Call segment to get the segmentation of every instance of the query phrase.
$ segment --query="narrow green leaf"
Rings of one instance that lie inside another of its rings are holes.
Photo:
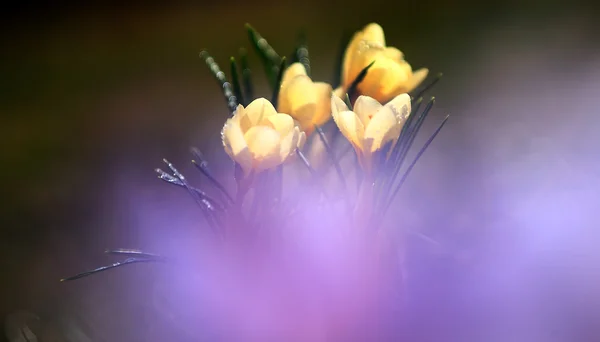
[[[242,48],[240,50],[240,59],[242,72],[242,76],[244,91],[244,98],[246,102],[243,106],[247,106],[253,99],[253,91],[252,76],[251,71],[249,67],[247,53],[246,49]]]
[[[286,66],[286,59],[284,56],[281,60],[281,63],[279,67],[279,71],[276,80],[273,91],[272,99],[272,103],[275,108],[277,108],[278,104],[278,99],[281,86],[281,83]]]
[[[443,75],[443,73],[438,73],[436,76],[430,83],[423,86],[422,86],[420,90],[416,91],[414,98],[418,98],[422,96],[428,91],[430,90],[439,82]]]
[[[304,67],[309,78],[311,74],[311,68],[310,61],[309,52],[306,39],[304,32],[301,32],[299,35],[297,47],[295,51],[295,61],[301,63]]]
[[[347,91],[347,93],[350,99],[354,99],[357,92],[357,88],[359,84],[363,81],[366,76],[369,69],[374,65],[375,61],[372,61],[369,65],[362,69],[361,71],[353,81],[349,87]]]
[[[233,91],[231,84],[227,80],[224,72],[220,68],[214,59],[205,49],[200,54],[200,56],[205,62],[209,68],[214,77],[217,81],[221,87],[230,113],[232,115],[238,105],[238,101]]]
[[[245,105],[245,104],[239,79],[239,75],[237,67],[237,64],[234,57],[230,57],[230,61],[231,77],[233,86],[233,90],[239,104]]]
[[[386,212],[396,196],[402,187],[407,178],[418,161],[441,130],[449,119],[449,115],[447,115],[442,122],[435,131],[430,137],[419,151],[403,175],[394,191],[386,204],[382,213],[382,217]]]
[[[249,39],[252,45],[255,49],[259,56],[262,62],[270,85],[273,87],[276,81],[276,77],[279,71],[278,69],[281,62],[281,58],[269,44],[266,39],[261,36],[250,24],[245,24],[248,33]]]

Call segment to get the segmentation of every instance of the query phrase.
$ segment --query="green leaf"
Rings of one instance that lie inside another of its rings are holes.
[[[430,137],[419,151],[403,175],[400,180],[399,183],[390,197],[383,210],[382,215],[383,216],[402,187],[407,178],[410,174],[412,170],[420,158],[424,153],[444,126],[449,118],[449,115],[447,115],[442,122],[435,131]]]
[[[276,80],[273,91],[272,101],[271,101],[274,107],[277,108],[278,103],[278,99],[281,86],[281,83],[286,66],[286,59],[284,56],[281,60],[281,63],[279,67],[279,71]]]
[[[251,76],[251,71],[249,67],[246,49],[242,48],[240,50],[240,59],[242,72],[242,76],[244,91],[244,98],[246,101],[245,105],[249,104],[253,99],[253,86]]]
[[[246,28],[248,33],[249,39],[252,45],[258,54],[262,62],[269,84],[273,87],[275,84],[277,75],[279,71],[279,65],[281,62],[281,58],[276,52],[262,36],[250,25],[246,24]]]
[[[238,100],[235,95],[232,88],[231,84],[227,80],[224,72],[220,68],[212,56],[205,50],[200,52],[200,56],[205,62],[209,68],[214,77],[220,85],[228,107],[230,114],[233,114],[238,104]]]
[[[347,91],[348,96],[351,100],[352,99],[354,98],[357,92],[357,86],[363,81],[367,74],[368,70],[372,67],[375,62],[376,61],[372,61],[369,65],[362,69],[361,71],[353,81],[349,87]]]
[[[430,83],[423,86],[419,90],[415,92],[414,98],[418,98],[424,95],[426,92],[430,90],[439,82],[443,75],[443,73],[438,73],[436,76]]]
[[[302,64],[304,67],[309,78],[311,74],[310,60],[308,47],[306,41],[306,37],[304,32],[300,32],[298,39],[297,47],[295,48],[292,60],[292,63],[298,62]]]
[[[234,57],[230,57],[230,61],[231,77],[233,86],[233,90],[239,104],[246,105],[243,96],[241,86],[239,80],[239,76],[237,66],[237,64]]]

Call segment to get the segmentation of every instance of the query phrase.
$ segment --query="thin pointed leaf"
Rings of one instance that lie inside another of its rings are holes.
[[[416,156],[403,175],[399,183],[392,194],[387,203],[382,213],[382,217],[386,212],[396,196],[402,187],[402,186],[410,174],[412,170],[420,158],[424,153],[444,126],[449,119],[449,115],[447,115],[442,122],[435,131],[430,137],[419,151]]]
[[[302,162],[308,170],[316,184],[320,187],[322,192],[326,199],[328,196],[323,183],[321,179],[316,171],[312,166],[308,160],[304,155],[299,149],[296,149],[296,152]]]
[[[394,166],[394,171],[392,175],[394,177],[401,168],[404,163],[406,157],[422,125],[429,113],[433,106],[435,102],[435,98],[431,98],[431,99],[421,114],[417,118],[416,123],[406,131],[403,137],[402,147],[397,158],[396,163]]]
[[[309,52],[304,32],[300,32],[298,41],[299,42],[295,52],[295,58],[297,62],[301,63],[304,67],[309,78],[311,74],[311,69]]]
[[[118,262],[105,266],[99,267],[95,269],[87,271],[77,274],[73,276],[60,279],[61,282],[76,280],[85,277],[105,271],[116,268],[136,263],[159,262],[164,261],[159,259],[139,258],[129,258],[122,261]]]
[[[443,73],[438,73],[434,79],[428,84],[425,85],[421,87],[421,89],[416,91],[415,95],[412,97],[417,98],[418,98],[422,96],[428,91],[430,90],[439,82],[443,75]]]
[[[269,44],[266,39],[261,36],[251,25],[247,24],[246,23],[246,27],[248,34],[250,42],[257,52],[261,60],[270,85],[274,87],[279,70],[278,70],[281,58]]]
[[[236,97],[238,103],[241,104],[245,103],[242,92],[242,90],[239,79],[239,75],[238,71],[237,64],[234,57],[231,57],[230,60],[231,78],[233,86],[233,90]]]
[[[421,128],[424,121],[431,109],[434,103],[435,98],[432,98],[422,113],[417,116],[417,112],[420,106],[420,102],[417,99],[417,104],[409,117],[402,130],[399,139],[391,156],[390,155],[391,162],[388,163],[388,169],[390,173],[385,182],[385,186],[382,187],[381,192],[377,199],[378,207],[383,207],[389,204],[389,195],[393,188],[394,184],[403,165],[416,136]],[[416,116],[417,118],[416,123],[411,124]]]
[[[231,114],[234,112],[239,102],[234,93],[231,84],[227,80],[224,72],[220,68],[219,66],[206,50],[200,52],[200,56],[205,62],[209,68],[214,77],[217,81],[221,87],[230,113]]]
[[[222,204],[215,199],[210,197],[210,196],[200,189],[189,186],[187,186],[183,183],[177,178],[170,175],[158,167],[155,171],[159,174],[159,179],[171,184],[185,188],[192,191],[194,193],[194,197],[197,197],[202,200],[203,208],[212,211],[216,210],[223,211],[224,207]]]
[[[252,76],[250,68],[249,68],[247,52],[244,48],[240,48],[240,60],[242,71],[242,76],[244,91],[244,99],[246,102],[242,105],[247,106],[253,99],[253,91]]]
[[[281,83],[286,66],[286,58],[284,57],[281,59],[281,63],[279,67],[279,71],[275,82],[271,103],[273,104],[274,108],[277,108],[278,104],[278,99],[281,86]]]
[[[184,176],[176,169],[172,163],[165,159],[163,159],[164,163],[169,167],[173,174],[181,183],[183,187],[187,189],[188,192],[200,207],[205,213],[206,219],[214,233],[218,236],[221,236],[222,231],[220,229],[222,226],[218,216],[216,215],[213,204],[210,202],[217,203],[213,198],[213,201],[208,201],[205,196],[200,196],[198,190],[190,186],[187,182]]]
[[[350,111],[353,111],[353,107],[351,101],[351,99],[349,93],[346,93],[344,99],[344,101],[346,105]]]
[[[417,113],[418,113],[423,99],[419,97],[415,102],[415,104],[412,108],[411,112],[408,117],[402,128],[397,142],[391,154],[389,163],[394,169],[397,164],[405,148],[408,141],[412,131],[414,118],[418,116]]]
[[[208,164],[200,150],[196,148],[192,148],[191,152],[196,159],[192,161],[193,165],[202,172],[204,176],[208,178],[211,183],[223,194],[230,204],[233,203],[233,198],[225,188],[213,175],[209,168]]]
[[[372,67],[375,62],[376,61],[372,61],[371,63],[361,70],[361,71],[353,81],[350,85],[347,91],[348,96],[350,99],[354,99],[356,97],[358,85],[363,81],[367,74],[369,69]]]
[[[140,258],[144,258],[160,260],[165,260],[167,259],[163,256],[157,254],[144,252],[140,250],[135,249],[131,249],[120,248],[116,249],[109,249],[105,251],[105,254],[110,254],[123,255],[134,256]]]
[[[345,177],[342,171],[339,163],[335,156],[334,151],[332,150],[330,145],[326,138],[326,137],[321,127],[315,125],[315,130],[316,130],[324,146],[326,151],[330,158],[339,177],[343,187],[343,191],[346,192],[347,185]]]

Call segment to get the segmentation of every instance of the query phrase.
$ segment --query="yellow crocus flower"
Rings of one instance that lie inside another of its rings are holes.
[[[401,130],[409,115],[411,110],[411,103],[409,94],[400,94],[384,105],[380,104],[378,101],[371,97],[362,95],[357,98],[352,112],[341,98],[334,94],[331,99],[332,117],[343,135],[347,138],[354,148],[365,171],[371,171],[371,156],[390,142],[395,144],[400,134]]]
[[[294,63],[286,69],[284,73],[278,98],[278,110],[288,114],[298,121],[300,128],[308,134],[312,132],[315,126],[320,126],[327,122],[331,116],[330,100],[332,88],[329,84],[321,82],[313,82],[307,74],[304,66],[300,63]]]
[[[368,71],[363,81],[358,84],[357,88],[359,95],[366,95],[384,103],[401,93],[407,93],[415,89],[428,76],[428,69],[423,68],[413,72],[411,65],[405,60],[402,52],[396,48],[386,46],[384,32],[380,25],[372,23],[354,35],[345,52],[342,68],[341,86],[334,91],[341,98],[362,70],[374,61],[373,65]]]
[[[297,147],[301,147],[305,140],[305,135],[295,123],[292,117],[288,114],[278,113],[270,102],[262,97],[253,101],[246,107],[239,105],[234,113],[233,117],[227,120],[222,131],[222,138],[225,150],[230,157],[239,164],[247,176],[253,171],[258,172],[278,166],[287,160],[295,151]]]

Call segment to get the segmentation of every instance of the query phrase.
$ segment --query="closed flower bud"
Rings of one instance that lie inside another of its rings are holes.
[[[329,84],[321,82],[313,82],[307,74],[304,66],[300,63],[295,63],[286,69],[283,76],[278,99],[278,109],[280,112],[287,113],[298,121],[301,129],[309,134],[312,132],[315,126],[320,126],[327,122],[331,116],[330,100],[331,96],[332,88]]]
[[[409,94],[404,94],[398,95],[386,104],[382,105],[376,100],[367,96],[359,96],[355,103],[353,112],[349,109],[344,101],[334,94],[331,99],[331,105],[333,118],[343,135],[347,138],[354,148],[365,171],[371,171],[371,157],[375,152],[380,150],[389,143],[395,144],[398,139],[403,126],[409,116],[411,109],[411,104]]]
[[[386,102],[400,94],[411,92],[428,76],[428,69],[423,68],[413,72],[411,65],[405,60],[402,52],[396,48],[386,46],[384,32],[380,25],[372,23],[354,35],[346,50],[342,67],[341,86],[334,91],[338,97],[342,97],[362,70],[374,61],[374,63],[368,71],[365,78],[358,84],[357,88],[359,95],[367,95],[382,103]]]
[[[229,156],[241,166],[245,174],[249,174],[253,171],[258,172],[275,167],[286,161],[305,140],[305,135],[295,124],[294,120],[288,114],[278,113],[270,102],[262,97],[255,100],[246,107],[239,105],[232,118],[228,119],[222,130],[222,138],[225,150]]]

